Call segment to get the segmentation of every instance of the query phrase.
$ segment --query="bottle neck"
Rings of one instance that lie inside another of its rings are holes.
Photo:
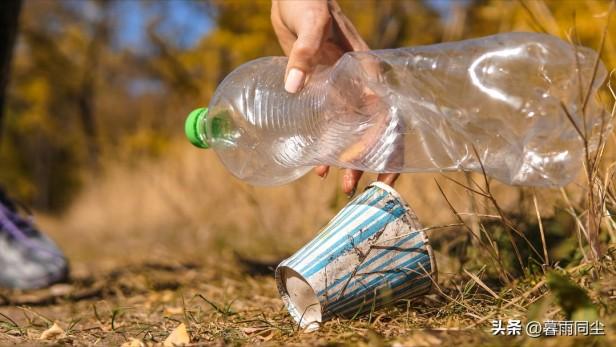
[[[208,108],[199,108],[192,111],[188,116],[185,122],[185,134],[188,139],[194,146],[205,149],[209,148],[210,146],[205,135],[205,129],[204,124],[207,117],[208,112]]]

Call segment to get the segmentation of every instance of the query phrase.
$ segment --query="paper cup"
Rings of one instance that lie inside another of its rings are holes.
[[[275,275],[278,289],[289,312],[299,326],[308,330],[316,330],[320,323],[335,316],[352,317],[398,300],[422,295],[430,292],[436,277],[436,264],[430,245],[414,213],[394,189],[383,183],[374,182],[365,191],[347,204],[321,231],[318,236],[277,267]]]

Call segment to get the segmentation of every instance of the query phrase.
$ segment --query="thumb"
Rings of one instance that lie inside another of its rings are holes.
[[[314,67],[318,62],[319,52],[325,39],[326,29],[331,18],[326,17],[323,19],[306,21],[298,32],[298,38],[294,43],[289,54],[285,83],[285,90],[290,93],[297,93],[303,86],[307,77],[312,71]]]

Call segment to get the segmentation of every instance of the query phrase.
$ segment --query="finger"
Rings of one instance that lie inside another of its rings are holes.
[[[290,93],[294,93],[300,90],[304,85],[307,75],[311,73],[317,61],[320,48],[324,41],[330,21],[329,13],[321,14],[317,10],[307,14],[298,28],[297,33],[298,37],[293,45],[289,56],[285,84],[285,90]]]
[[[354,51],[366,51],[370,49],[350,20],[346,17],[335,0],[331,1],[328,1],[329,10],[333,19],[336,31],[340,39],[340,43]]]
[[[276,1],[272,1],[272,6],[270,19],[275,33],[284,54],[288,56],[291,50],[293,44],[297,38],[294,33],[292,33],[283,21],[281,17],[280,12],[278,1],[274,0]]]
[[[395,173],[382,173],[378,175],[377,180],[386,184],[393,187],[393,186],[400,175],[401,174]]]
[[[315,173],[323,179],[324,179],[327,177],[329,170],[329,166],[324,165],[320,165],[320,166],[315,167]]]
[[[362,171],[350,169],[346,169],[342,180],[343,190],[348,197],[352,197],[355,193],[358,183],[363,173]]]

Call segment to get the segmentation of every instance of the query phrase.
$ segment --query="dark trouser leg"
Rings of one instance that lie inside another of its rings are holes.
[[[20,0],[0,0],[0,137],[2,133],[2,123],[5,105],[6,89],[10,73],[10,64],[18,28],[18,22],[22,1]]]

